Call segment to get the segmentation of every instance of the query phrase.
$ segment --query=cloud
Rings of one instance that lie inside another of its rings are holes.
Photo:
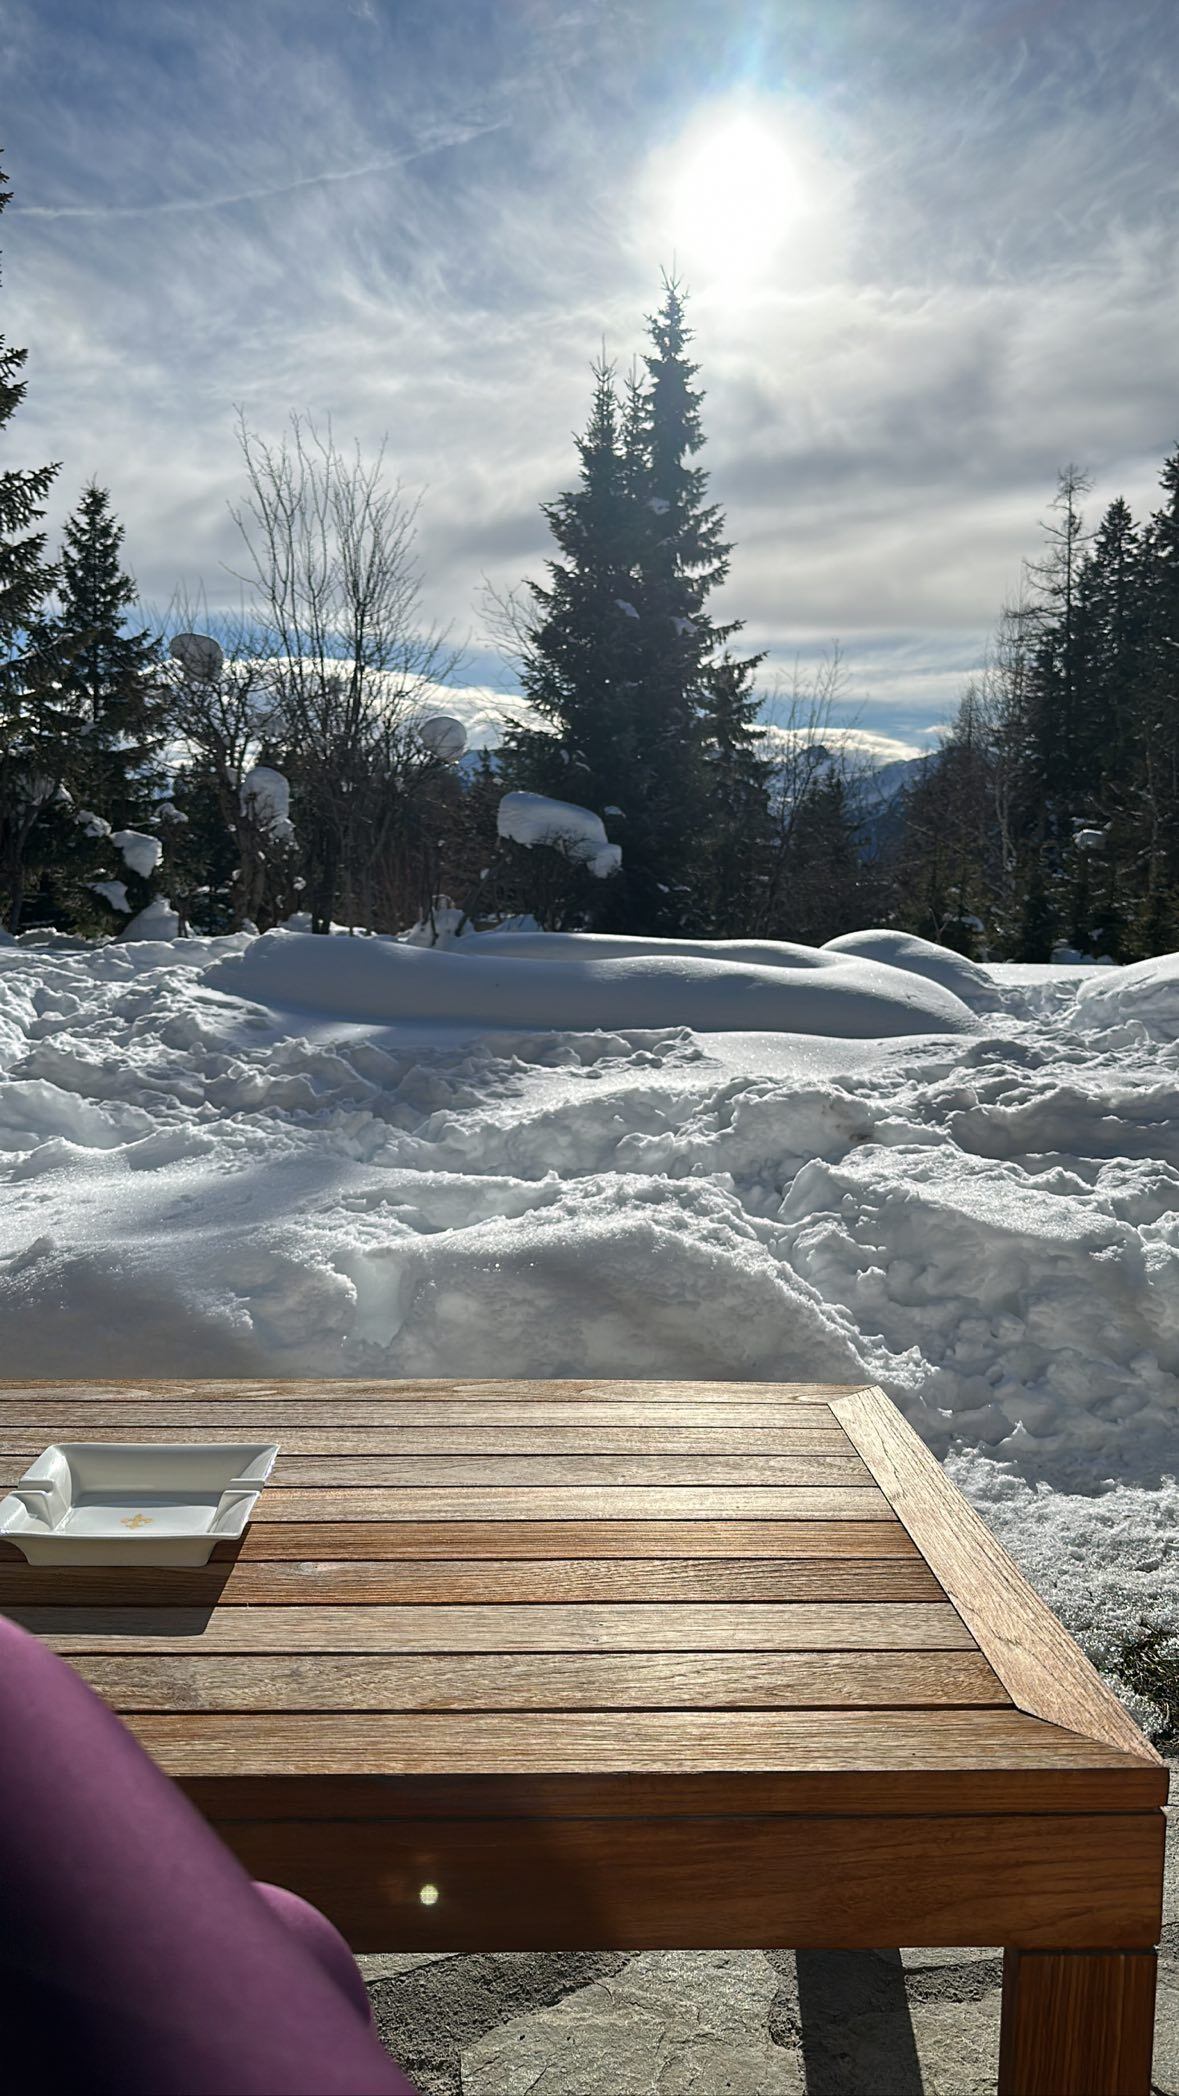
[[[1179,334],[1176,195],[1168,158],[1176,92],[1156,58],[1170,34],[1167,6],[1009,5],[973,0],[933,14],[917,0],[651,8],[649,1],[447,9],[418,0],[285,0],[281,10],[161,0],[111,0],[100,15],[72,0],[0,0],[8,76],[8,163],[17,196],[5,219],[4,334],[30,347],[28,396],[9,432],[19,463],[62,458],[54,529],[92,472],[110,485],[144,597],[166,603],[182,578],[220,606],[236,601],[234,403],[267,435],[305,408],[371,447],[388,433],[390,465],[423,497],[420,540],[430,617],[479,633],[482,576],[503,590],[541,569],[551,549],[539,504],[569,482],[601,337],[626,367],[675,234],[668,203],[686,154],[742,106],[778,128],[799,188],[789,227],[769,227],[766,269],[739,289],[685,251],[705,400],[706,464],[737,548],[721,604],[781,681],[841,636],[850,668],[840,722],[911,746],[951,715],[1067,459],[1095,471],[1091,516],[1117,491],[1148,512],[1160,460],[1175,439],[1173,343]]]
[[[389,174],[432,153],[469,142],[501,128],[503,119],[493,123],[441,129],[440,134],[395,155],[342,169],[327,169],[275,183],[218,194],[170,197],[127,203],[83,203],[56,205],[17,205],[19,216],[52,221],[132,218],[203,213],[293,196],[303,191]]]
[[[801,743],[821,744],[828,749],[842,751],[852,760],[874,769],[892,762],[911,760],[928,754],[928,745],[924,749],[917,743],[862,728],[802,724],[790,730],[772,723],[765,730],[764,746],[768,753],[784,752]]]
[[[461,721],[466,730],[469,749],[499,748],[506,726],[529,723],[534,719],[529,706],[518,694],[508,693],[481,685],[434,684],[420,693],[420,709],[423,714],[431,710],[447,714]]]

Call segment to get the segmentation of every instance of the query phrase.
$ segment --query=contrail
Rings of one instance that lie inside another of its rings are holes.
[[[16,207],[20,215],[46,220],[127,218],[148,215],[175,215],[201,213],[284,196],[311,188],[354,181],[393,170],[446,148],[466,143],[504,128],[510,119],[501,118],[487,124],[455,129],[394,155],[350,168],[322,171],[279,184],[257,187],[215,196],[200,196],[134,204],[25,205]]]

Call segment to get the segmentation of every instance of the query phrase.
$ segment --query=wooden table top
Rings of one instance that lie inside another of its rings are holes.
[[[1141,1811],[1165,1798],[1166,1770],[1125,1713],[881,1392],[847,1386],[489,1381],[484,1382],[35,1384],[0,1388],[0,1492],[49,1440],[277,1439],[281,1457],[244,1540],[198,1570],[33,1568],[0,1544],[0,1607],[69,1658],[170,1773],[216,1818],[280,1811],[439,1813]]]

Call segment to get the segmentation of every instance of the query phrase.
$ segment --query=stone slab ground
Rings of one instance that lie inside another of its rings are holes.
[[[999,1950],[908,1950],[898,1952],[680,1952],[391,1956],[361,1959],[381,2036],[426,2096],[992,2096],[996,2085],[1002,1962]],[[1171,1809],[1154,2078],[1157,2096],[1179,2096],[1179,1815]]]

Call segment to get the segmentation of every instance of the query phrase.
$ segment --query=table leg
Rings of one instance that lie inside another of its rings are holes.
[[[1005,1952],[998,2096],[1149,2096],[1151,2070],[1157,1953],[1152,1950],[1121,1952],[1089,1951],[1049,1952],[1010,1950]]]

